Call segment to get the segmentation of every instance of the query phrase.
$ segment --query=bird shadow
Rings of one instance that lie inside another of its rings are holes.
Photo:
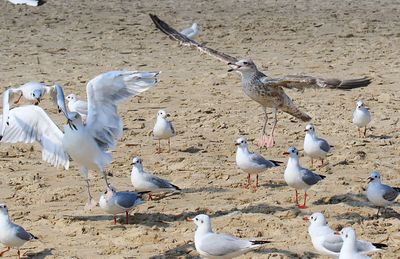
[[[155,255],[148,258],[152,259],[156,259],[173,258],[177,258],[177,257],[181,258],[194,259],[198,259],[202,257],[198,256],[194,256],[190,254],[195,248],[194,249],[194,244],[191,242],[181,245],[179,245],[166,251],[163,254]]]
[[[350,206],[355,207],[360,207],[369,206],[369,204],[367,200],[366,199],[365,195],[361,194],[357,194],[347,193],[348,194],[335,195],[330,197],[326,197],[320,198],[320,199],[313,202],[314,205],[320,205],[335,204],[344,203]]]
[[[252,251],[259,254],[276,254],[274,253],[282,254],[290,258],[300,258],[304,259],[309,258],[315,258],[319,255],[311,252],[307,252],[303,254],[305,255],[300,255],[290,251],[282,249],[272,248],[261,248],[263,249],[259,249]]]
[[[204,150],[199,148],[193,146],[183,149],[179,150],[179,151],[187,153],[197,153],[201,151],[202,151]]]
[[[38,259],[45,258],[45,257],[53,255],[52,251],[55,249],[51,248],[46,248],[41,251],[37,252],[26,252],[25,255],[29,258],[33,258]]]
[[[229,191],[223,188],[213,187],[200,187],[198,188],[186,188],[182,191],[185,193],[197,193],[202,192],[213,193],[218,193],[225,192]]]
[[[286,182],[276,182],[268,181],[268,182],[261,185],[263,187],[272,188],[276,188],[287,187],[287,186]]]
[[[391,139],[392,137],[393,136],[383,135],[371,135],[373,134],[367,136],[368,138],[377,139]]]

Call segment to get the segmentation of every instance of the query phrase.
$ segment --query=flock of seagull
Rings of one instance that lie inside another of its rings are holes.
[[[131,182],[136,192],[121,192],[109,183],[105,169],[112,161],[111,151],[115,148],[123,132],[123,122],[117,111],[118,104],[154,87],[158,82],[159,72],[131,71],[111,71],[99,75],[88,82],[86,89],[87,101],[81,100],[74,94],[70,94],[65,98],[61,85],[47,86],[42,83],[30,82],[15,88],[9,88],[3,94],[3,114],[0,118],[1,134],[1,143],[29,143],[38,142],[42,147],[42,159],[55,167],[63,167],[68,171],[70,160],[74,161],[80,168],[80,172],[86,183],[88,199],[85,209],[90,210],[98,204],[90,193],[89,170],[98,171],[104,179],[106,191],[101,196],[98,203],[101,209],[113,216],[116,225],[116,214],[125,213],[127,225],[129,221],[129,212],[137,206],[144,203],[144,194],[151,200],[154,193],[161,192],[182,192],[181,188],[144,170],[142,157],[134,157],[132,161]],[[314,167],[314,160],[321,160],[321,166],[332,147],[326,140],[317,136],[314,125],[310,123],[311,117],[299,109],[285,92],[284,88],[294,89],[317,88],[334,88],[347,90],[367,86],[372,81],[368,78],[346,80],[317,78],[310,76],[286,76],[279,78],[271,78],[260,71],[252,60],[235,58],[200,44],[193,39],[198,33],[198,25],[195,23],[189,28],[179,32],[154,15],[150,15],[156,27],[183,46],[193,47],[224,62],[230,67],[229,71],[235,71],[241,75],[243,92],[263,107],[265,114],[265,120],[258,146],[263,147],[274,147],[273,135],[277,121],[277,110],[281,110],[307,123],[303,149]],[[348,227],[336,232],[329,227],[323,214],[317,212],[303,219],[310,221],[308,231],[315,249],[322,254],[346,259],[369,258],[365,253],[378,251],[387,245],[358,240],[354,228]],[[233,258],[271,242],[260,240],[245,240],[229,235],[212,232],[211,220],[208,215],[201,214],[187,220],[195,223],[197,227],[194,238],[196,250],[203,258]],[[289,147],[285,154],[289,156],[284,175],[287,185],[295,189],[295,201],[300,209],[306,208],[307,190],[327,177],[301,166],[297,147]],[[259,174],[270,168],[280,166],[283,162],[266,159],[259,154],[250,151],[247,141],[243,136],[236,140],[236,164],[247,176],[247,188],[258,189]],[[12,247],[17,248],[20,258],[20,248],[25,242],[39,239],[11,221],[6,204],[0,204],[0,242],[7,248],[0,252],[0,257]],[[375,171],[370,175],[367,196],[372,205],[379,207],[378,216],[381,209],[394,203],[400,190],[381,183],[379,172]],[[160,140],[168,140],[169,152],[171,148],[170,139],[175,136],[176,132],[165,110],[159,110],[153,131],[154,139],[158,141],[157,152],[162,152]],[[39,105],[45,95],[49,95],[60,113],[68,120],[62,132]],[[367,127],[371,120],[371,114],[360,99],[353,114],[352,122],[358,127],[359,137],[366,136]],[[268,120],[267,108],[272,108],[274,120],[270,135],[265,134]],[[30,105],[10,107],[10,102],[16,98],[14,104],[18,105],[23,97]],[[302,189],[304,193],[303,204],[299,204],[299,193]],[[253,184],[251,178],[252,174],[256,178]]]

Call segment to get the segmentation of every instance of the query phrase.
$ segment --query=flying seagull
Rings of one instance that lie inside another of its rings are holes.
[[[259,142],[259,147],[272,147],[274,144],[273,136],[277,121],[277,110],[279,109],[305,122],[311,121],[311,117],[296,107],[290,97],[285,93],[283,88],[296,89],[302,90],[306,88],[334,88],[346,90],[361,87],[365,87],[371,83],[370,78],[361,78],[348,80],[332,79],[326,79],[309,76],[291,75],[278,78],[273,78],[269,77],[257,69],[257,67],[251,59],[239,59],[205,46],[191,39],[180,33],[163,21],[159,19],[156,15],[150,14],[150,16],[157,28],[166,34],[173,40],[177,41],[184,46],[195,48],[225,63],[231,67],[228,71],[235,71],[241,74],[243,91],[252,99],[257,102],[263,107],[265,118],[261,138]],[[269,119],[265,108],[272,108],[274,117],[274,121],[270,136],[266,136],[266,126]]]

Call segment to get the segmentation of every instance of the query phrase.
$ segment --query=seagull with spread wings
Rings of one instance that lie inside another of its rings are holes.
[[[58,86],[56,90],[58,107],[68,119],[68,125],[64,126],[64,133],[59,129],[42,108],[32,105],[14,108],[9,113],[9,122],[5,129],[1,142],[14,143],[20,142],[31,143],[37,141],[42,145],[42,159],[54,166],[62,166],[67,170],[69,166],[69,156],[80,166],[80,172],[86,181],[89,198],[86,208],[90,209],[97,204],[92,198],[89,187],[88,170],[99,170],[108,186],[105,167],[113,161],[110,150],[115,149],[118,139],[122,138],[123,124],[117,110],[118,104],[132,96],[136,96],[154,86],[157,82],[158,72],[118,71],[112,71],[98,75],[87,84],[88,114],[85,125],[78,112],[67,112],[62,88]],[[5,119],[0,116],[0,123]]]
[[[227,71],[235,71],[241,74],[243,90],[249,97],[260,104],[263,108],[265,115],[264,125],[262,131],[262,136],[258,144],[262,147],[272,147],[274,143],[273,136],[277,121],[277,110],[279,109],[303,121],[307,122],[311,120],[311,117],[296,107],[290,97],[285,93],[283,88],[296,89],[302,90],[306,88],[334,88],[346,90],[366,86],[372,82],[369,78],[363,78],[347,80],[318,78],[310,76],[303,76],[291,75],[278,78],[273,78],[269,77],[260,71],[252,60],[248,59],[239,59],[205,46],[191,39],[180,33],[163,21],[159,19],[156,15],[150,14],[150,16],[157,28],[167,35],[173,40],[178,41],[180,45],[195,48],[202,52],[207,54],[227,64],[232,68]],[[272,108],[274,117],[274,121],[270,136],[266,136],[266,127],[268,120],[266,108]]]

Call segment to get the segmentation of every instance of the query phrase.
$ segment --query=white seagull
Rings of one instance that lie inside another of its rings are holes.
[[[3,204],[0,204],[0,242],[8,248],[0,252],[0,257],[2,257],[6,252],[10,250],[11,247],[18,249],[18,258],[20,258],[20,247],[24,245],[28,241],[35,240],[39,239],[33,235],[20,226],[12,222],[9,217],[7,206]]]
[[[125,212],[126,216],[126,224],[129,224],[129,212],[135,207],[139,205],[144,203],[142,196],[143,193],[129,192],[118,192],[112,187],[108,185],[106,192],[102,194],[99,200],[99,205],[101,209],[108,213],[113,214],[114,224],[116,224],[116,214],[123,213]]]
[[[350,227],[345,227],[347,228],[343,228],[340,232],[336,232],[336,235],[340,235],[343,240],[343,244],[341,249],[340,252],[339,259],[363,259],[372,258],[362,254],[362,253],[358,251],[357,246],[357,238],[356,233],[354,229]]]
[[[70,94],[66,97],[67,103],[68,101],[67,106],[70,112],[77,112],[82,118],[85,122],[88,112],[88,103],[85,101],[79,100],[77,96],[78,95],[71,93],[73,94]]]
[[[250,152],[248,148],[248,144],[245,138],[243,137],[237,139],[235,145],[237,146],[236,157],[236,163],[239,168],[248,174],[247,179],[247,184],[246,188],[251,187],[251,174],[256,174],[256,184],[254,187],[256,190],[258,186],[258,174],[270,168],[279,166],[282,162],[271,160],[267,160],[259,154],[252,152]]]
[[[324,158],[326,157],[330,150],[330,146],[327,141],[323,139],[318,137],[316,133],[314,125],[310,123],[306,125],[305,132],[306,132],[304,140],[304,150],[305,154],[311,158],[311,164],[313,167],[313,159],[321,159],[321,167],[324,163]]]
[[[325,178],[325,176],[314,173],[308,169],[301,167],[298,154],[298,150],[294,147],[289,147],[288,152],[284,152],[284,155],[289,155],[287,166],[284,173],[284,178],[286,182],[290,187],[295,188],[295,198],[297,206],[302,209],[306,208],[307,191],[309,188]],[[298,189],[304,190],[304,201],[303,205],[298,205]]]
[[[131,181],[133,186],[137,192],[152,192],[150,193],[159,192],[179,192],[182,190],[178,186],[174,185],[168,181],[160,178],[149,173],[144,171],[141,157],[134,157],[132,161],[133,167],[131,173]],[[152,200],[151,194],[149,194],[149,199]]]
[[[117,140],[122,136],[123,124],[117,112],[118,104],[131,96],[135,96],[153,87],[157,82],[158,72],[116,71],[111,71],[97,76],[87,84],[88,108],[88,114],[86,124],[82,122],[81,116],[77,112],[66,113],[65,100],[61,87],[56,87],[58,108],[68,117],[68,124],[64,128],[64,134],[40,107],[34,106],[18,107],[10,110],[9,123],[2,138],[2,142],[14,143],[19,142],[31,143],[37,141],[43,146],[42,159],[55,166],[63,166],[68,169],[70,156],[80,167],[80,171],[87,184],[89,200],[86,208],[90,209],[97,204],[92,198],[89,188],[88,170],[98,170],[108,185],[105,168],[112,160],[110,150],[116,148]]]
[[[40,2],[39,0],[7,0],[10,2],[16,5],[21,4],[25,4],[31,6],[38,6]]]
[[[225,234],[215,233],[212,230],[211,221],[208,215],[201,214],[191,218],[187,218],[187,220],[195,223],[197,227],[194,238],[196,250],[202,257],[207,258],[218,258],[225,259],[237,257],[250,251],[256,249],[265,244],[271,241],[265,241],[245,240],[229,235]]]
[[[158,140],[158,148],[157,152],[161,152],[161,148],[160,143],[161,139],[168,139],[168,142],[169,148],[168,152],[170,152],[171,148],[170,142],[170,138],[176,135],[176,132],[173,126],[171,121],[167,120],[167,117],[171,116],[164,111],[164,110],[159,110],[157,114],[157,117],[155,125],[153,129],[153,135],[155,140]]]
[[[199,31],[197,23],[193,23],[191,27],[183,29],[180,33],[186,36],[187,38],[192,39],[198,35]]]
[[[352,121],[358,128],[358,134],[360,138],[361,134],[360,129],[363,128],[364,128],[363,136],[364,138],[366,137],[367,125],[370,123],[371,119],[371,115],[369,111],[365,106],[362,100],[358,100],[356,104],[357,104],[355,111],[353,112],[353,116]]]
[[[308,228],[308,232],[311,238],[314,248],[321,254],[335,257],[339,257],[340,253],[343,243],[343,239],[339,236],[335,234],[335,231],[328,226],[328,223],[322,213],[317,212],[309,216],[305,216],[303,219],[309,221],[310,224]],[[387,247],[387,245],[378,243],[371,243],[367,241],[361,240],[356,240],[356,246],[357,252],[362,253],[367,253],[372,252],[379,251],[383,248]]]
[[[400,193],[400,188],[396,187],[392,187],[381,183],[380,174],[378,171],[373,171],[375,172],[372,172],[369,178],[368,177],[369,182],[367,190],[366,195],[369,201],[374,205],[379,207],[378,210],[377,215],[379,215],[380,209],[390,205],[395,202],[396,199]]]

